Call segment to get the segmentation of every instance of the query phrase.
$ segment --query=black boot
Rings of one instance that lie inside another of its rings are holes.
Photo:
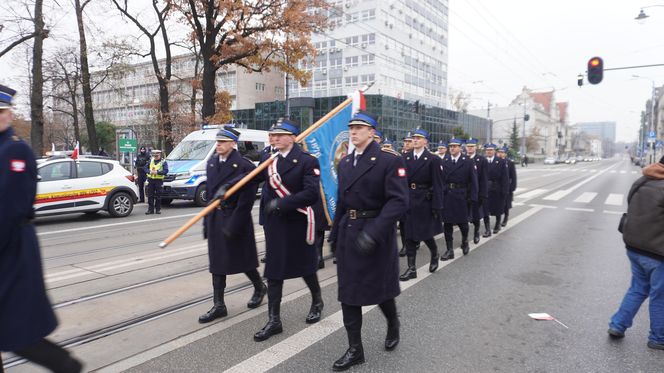
[[[482,236],[486,238],[492,236],[490,224],[490,219],[485,219],[484,222],[485,228],[485,232]]]
[[[468,254],[470,249],[469,246],[468,237],[466,236],[467,237],[462,237],[462,242],[461,247],[463,255],[467,255]]]
[[[494,234],[498,233],[501,229],[501,224],[500,226],[501,220],[501,216],[499,215],[497,216],[496,217],[496,222],[493,231]]]
[[[253,284],[255,289],[253,294],[251,298],[247,304],[247,307],[251,309],[256,308],[260,306],[267,292],[267,286],[261,281]]]
[[[480,241],[480,225],[478,221],[477,223],[473,223],[474,225],[474,236],[473,240],[474,244],[478,244]]]
[[[446,252],[442,255],[441,260],[441,261],[445,261],[449,260],[454,259],[453,241],[446,241]]]
[[[437,247],[432,248],[434,249],[430,248],[431,254],[430,264],[429,268],[429,272],[431,273],[435,272],[438,268],[439,264],[439,256],[438,252]]]
[[[364,354],[361,339],[361,330],[347,330],[349,343],[349,347],[342,357],[335,361],[333,368],[334,371],[344,371],[348,369],[354,365],[361,364],[365,362]]]
[[[411,279],[417,278],[416,257],[414,256],[408,256],[407,258],[407,262],[408,266],[405,272],[400,276],[400,280],[403,281],[407,281]]]
[[[504,215],[504,219],[502,221],[501,225],[502,227],[506,227],[508,221],[509,215],[507,212]]]
[[[405,245],[404,245],[399,252],[399,256],[401,257],[405,257],[407,253],[406,252],[407,250]]]
[[[199,323],[207,323],[212,321],[218,318],[225,317],[228,315],[227,309],[224,302],[224,297],[225,281],[224,276],[217,275],[213,275],[213,299],[214,305],[206,314],[202,315],[198,318]]]
[[[400,323],[398,317],[394,317],[394,320],[388,320],[387,333],[385,341],[385,349],[388,351],[394,350],[399,343],[400,339],[399,331],[400,327]]]
[[[322,299],[322,295],[320,291],[312,294],[312,302],[309,313],[306,318],[306,324],[312,324],[317,322],[321,320],[321,315],[324,304]]]
[[[269,303],[268,306],[268,312],[269,318],[267,323],[261,330],[254,334],[254,340],[258,342],[266,340],[273,335],[279,334],[283,332],[282,324],[280,318],[280,303]]]

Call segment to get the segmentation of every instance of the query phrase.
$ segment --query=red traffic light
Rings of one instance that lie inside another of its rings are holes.
[[[602,81],[603,77],[603,60],[599,57],[592,57],[588,62],[587,70],[588,82],[592,84],[598,84]]]

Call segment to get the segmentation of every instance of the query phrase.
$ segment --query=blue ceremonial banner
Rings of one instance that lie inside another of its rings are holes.
[[[337,204],[337,196],[338,186],[337,171],[340,160],[347,155],[349,142],[348,124],[352,115],[352,105],[350,103],[318,128],[305,138],[305,149],[319,159],[321,173],[320,178],[324,196],[324,205],[326,214],[330,222],[334,220],[334,214]]]

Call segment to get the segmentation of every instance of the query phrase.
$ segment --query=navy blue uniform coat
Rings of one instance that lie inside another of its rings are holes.
[[[486,158],[476,153],[473,157],[469,157],[474,161],[477,170],[478,186],[478,202],[471,202],[471,213],[470,220],[475,221],[480,220],[489,215],[488,202],[488,163]]]
[[[429,239],[443,232],[441,217],[443,206],[443,182],[441,166],[442,159],[438,156],[425,149],[419,158],[415,160],[413,151],[408,152],[405,156],[405,160],[410,203],[406,217],[406,238],[417,242]],[[438,218],[434,218],[433,210],[437,211]],[[417,185],[428,185],[428,188],[421,188]],[[412,184],[417,184],[414,190]]]
[[[505,206],[506,210],[512,208],[513,196],[517,186],[517,182],[516,169],[513,160],[506,158],[505,160],[507,163],[508,167],[509,187],[509,191],[506,198],[506,204]]]
[[[470,213],[469,208],[469,203],[478,201],[478,186],[477,171],[475,167],[475,161],[464,155],[460,155],[456,164],[451,157],[443,160],[442,163],[444,186],[444,200],[445,208],[443,212],[443,219],[444,223],[460,224],[468,222]],[[451,184],[455,184],[453,189]],[[462,189],[458,186],[464,186]]]
[[[207,226],[209,262],[209,269],[212,274],[225,275],[247,272],[258,267],[257,250],[252,218],[251,214],[257,189],[257,184],[254,179],[226,200],[221,202],[220,207],[216,209],[204,219]],[[240,175],[247,174],[256,168],[253,163],[247,159],[243,158],[237,150],[233,150],[225,162],[219,163],[219,156],[215,154],[207,162],[207,176],[206,191],[208,196],[212,197],[221,186]],[[231,233],[230,238],[224,236],[224,231]]]
[[[505,202],[509,191],[509,183],[508,166],[505,161],[497,156],[495,156],[492,163],[488,164],[489,196],[489,211],[491,215],[500,215],[504,213]]]
[[[15,136],[13,130],[9,129],[0,134],[0,351],[16,351],[30,346],[49,334],[56,328],[57,322],[46,293],[38,240],[33,225],[28,222],[33,216],[33,204],[36,192],[37,176],[36,162],[29,146]]]
[[[336,250],[338,281],[338,299],[341,303],[358,306],[378,304],[400,295],[399,276],[399,261],[396,237],[396,222],[408,207],[408,195],[404,159],[394,153],[380,150],[380,146],[372,140],[355,167],[353,167],[354,151],[339,163],[338,178],[338,203],[334,221],[330,235],[330,241],[336,242]],[[355,247],[356,239],[362,230],[377,242],[375,250],[371,255],[360,254]],[[351,209],[360,210],[380,210],[379,215],[373,218],[351,220],[347,211]]]
[[[283,185],[290,191],[291,195],[278,200],[279,212],[263,216],[266,239],[266,263],[264,277],[277,280],[308,276],[316,272],[318,263],[317,252],[314,246],[306,244],[307,217],[296,209],[314,205],[319,200],[319,177],[320,171],[318,159],[301,149],[298,145],[294,145],[285,159],[278,155],[277,170],[281,177]],[[264,181],[265,185],[262,192],[266,203],[279,197],[268,182],[268,168],[257,176],[258,181]]]

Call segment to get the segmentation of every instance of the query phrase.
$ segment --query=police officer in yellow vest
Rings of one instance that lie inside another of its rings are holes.
[[[154,214],[152,213],[160,214],[161,206],[161,198],[163,181],[168,172],[168,166],[166,161],[161,159],[161,151],[156,149],[152,151],[152,157],[149,163],[145,166],[148,182],[147,192],[148,198],[148,209],[145,215]]]

